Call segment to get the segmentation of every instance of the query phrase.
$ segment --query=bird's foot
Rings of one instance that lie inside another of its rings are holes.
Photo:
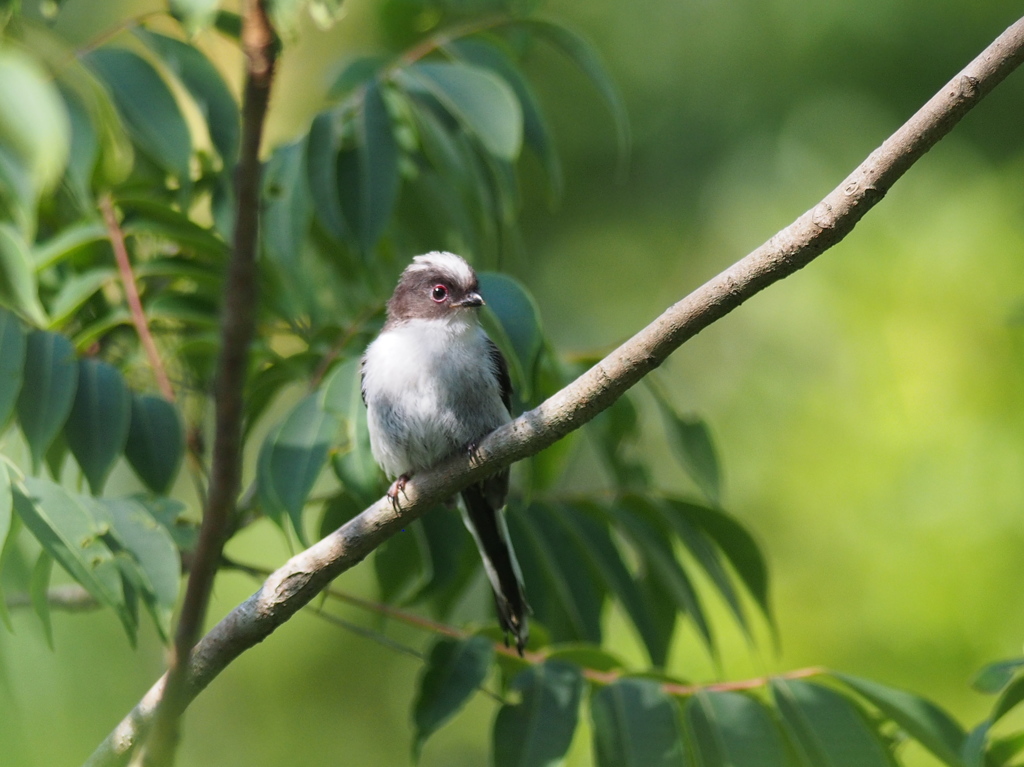
[[[404,495],[406,484],[409,480],[410,476],[406,474],[401,474],[392,484],[387,492],[387,496],[391,503],[394,510],[396,511],[400,510],[400,505],[399,494]]]

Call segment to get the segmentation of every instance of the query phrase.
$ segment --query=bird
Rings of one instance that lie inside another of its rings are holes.
[[[482,437],[510,420],[512,388],[506,359],[480,325],[479,310],[484,304],[475,270],[461,257],[450,252],[435,251],[415,257],[402,273],[386,306],[386,320],[377,338],[367,347],[361,362],[361,391],[366,408],[371,454],[392,483],[387,495],[396,506],[409,478],[461,450],[473,450]],[[507,641],[511,634],[521,657],[528,639],[528,605],[521,571],[515,556],[504,515],[509,486],[508,468],[462,490],[462,517],[477,546],[494,595],[499,622]]]

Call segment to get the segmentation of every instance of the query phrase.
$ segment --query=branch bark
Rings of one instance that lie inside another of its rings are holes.
[[[436,503],[513,462],[536,453],[589,421],[665,360],[680,345],[766,287],[795,272],[845,237],[901,176],[986,95],[1024,60],[1024,22],[1023,18],[1009,28],[925,104],[824,199],[753,252],[684,298],[579,378],[537,407],[482,439],[474,456],[456,455],[430,471],[416,475],[407,485],[402,509],[395,509],[385,497],[327,537],[295,556],[267,578],[259,590],[233,610],[196,645],[189,662],[184,704],[194,698],[236,657],[265,638],[322,590],[337,575],[358,563],[378,545]],[[164,689],[161,679],[97,749],[87,765],[110,765],[124,758],[147,728]]]
[[[214,390],[215,426],[210,483],[195,555],[191,568],[160,702],[156,708],[154,725],[141,758],[145,767],[162,767],[173,764],[178,737],[180,716],[192,698],[190,656],[201,631],[226,536],[240,490],[242,445],[243,393],[256,315],[258,269],[256,259],[259,227],[261,166],[259,153],[276,61],[277,40],[261,0],[247,0],[243,3],[241,42],[246,61],[246,75],[242,107],[242,137],[236,173],[236,212],[232,252],[225,284],[221,325],[221,344]]]

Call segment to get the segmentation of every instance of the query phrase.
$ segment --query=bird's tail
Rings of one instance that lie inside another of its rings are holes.
[[[530,610],[524,595],[521,572],[513,550],[503,515],[486,496],[482,485],[472,485],[462,492],[465,509],[464,521],[475,540],[494,593],[500,623],[504,631],[514,636],[518,653],[522,655],[528,636],[528,614]]]

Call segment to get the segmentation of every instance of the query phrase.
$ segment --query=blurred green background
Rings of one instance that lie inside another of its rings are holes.
[[[709,420],[726,470],[725,506],[757,534],[769,557],[780,637],[750,648],[722,615],[723,653],[717,665],[682,631],[669,670],[688,679],[740,678],[818,664],[914,690],[939,702],[969,726],[985,716],[991,701],[969,690],[969,677],[985,662],[1020,653],[1024,632],[1024,204],[1024,74],[1016,73],[913,169],[843,243],[695,338],[658,373],[677,405]],[[604,107],[581,75],[559,58],[539,51],[528,70],[548,110],[565,159],[567,188],[559,207],[548,206],[531,159],[526,160],[525,253],[502,264],[534,290],[549,336],[564,354],[608,349],[812,206],[1021,12],[1013,0],[962,1],[652,0],[641,3],[551,0],[542,9],[592,38],[625,96],[635,135],[628,169],[617,174],[615,137]],[[180,765],[409,764],[409,708],[419,661],[303,613],[230,667],[189,710]],[[160,674],[164,656],[151,628],[133,651],[112,613],[54,616],[57,651],[47,651],[34,615],[16,615],[16,634],[0,633],[0,765],[79,764]],[[380,47],[380,1],[347,0],[348,15],[329,33],[309,25],[284,56],[269,128],[270,144],[300,132],[320,103],[341,59]],[[485,765],[494,701],[479,697],[426,747],[422,763],[428,767]],[[90,41],[124,16],[162,7],[161,3],[67,0],[58,28],[74,40]],[[272,568],[289,555],[277,531],[261,523],[234,540],[228,554]],[[687,492],[651,411],[645,446],[665,488]],[[217,619],[254,590],[255,581],[230,573],[219,578],[210,619]],[[340,579],[342,589],[374,597],[373,574],[363,565]],[[208,41],[237,82],[238,58],[228,46]],[[639,664],[633,638],[623,628],[612,647]],[[579,732],[570,764],[590,764],[586,732]],[[421,647],[424,635],[387,625],[388,636]],[[574,462],[574,482],[585,483],[590,458],[584,449]],[[361,625],[383,628],[376,618],[345,607],[340,613]]]

